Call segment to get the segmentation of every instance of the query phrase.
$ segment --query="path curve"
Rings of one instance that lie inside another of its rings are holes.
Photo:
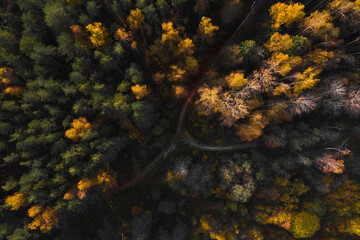
[[[178,125],[176,132],[169,146],[158,155],[143,171],[134,178],[127,182],[119,186],[112,191],[108,193],[106,197],[108,197],[126,189],[135,184],[139,181],[151,171],[160,161],[160,160],[165,159],[168,154],[176,149],[176,146],[180,143],[184,143],[196,148],[208,151],[229,151],[239,149],[243,149],[255,147],[257,146],[257,143],[245,143],[225,146],[205,145],[191,139],[178,139],[181,135],[181,130],[182,132],[185,117],[191,102],[199,88],[204,84],[206,80],[206,76],[204,74],[198,81],[192,91],[187,98],[181,110],[181,113],[179,118]],[[240,38],[240,34],[247,30],[248,30],[255,18],[261,11],[267,0],[259,0],[258,2],[254,2],[245,18],[244,18],[230,38],[223,47],[212,63],[204,72],[206,72],[214,68],[218,63],[222,55],[225,51],[227,47],[234,43],[234,41]],[[190,135],[186,133],[188,136]]]

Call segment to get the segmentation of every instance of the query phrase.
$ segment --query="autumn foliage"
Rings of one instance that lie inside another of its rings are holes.
[[[87,25],[86,28],[87,31],[90,32],[90,40],[94,47],[99,48],[100,48],[104,45],[109,41],[108,34],[106,29],[102,24],[101,22],[94,22],[94,23]]]
[[[145,18],[145,17],[141,10],[137,8],[135,9],[130,11],[130,14],[127,19],[130,29],[134,31],[138,30],[144,22]]]
[[[7,196],[5,200],[5,203],[10,206],[12,211],[18,210],[22,207],[26,206],[28,203],[26,197],[26,193],[20,192],[16,192],[16,193],[10,196]]]
[[[82,117],[76,119],[75,118],[71,124],[71,128],[69,129],[65,132],[65,136],[75,142],[82,138],[87,131],[91,128],[91,124],[87,122],[86,118]]]
[[[31,207],[28,212],[29,217],[30,217],[34,218],[32,222],[28,224],[28,227],[32,230],[40,229],[43,232],[47,232],[53,228],[58,220],[58,216],[57,218],[58,213],[55,209],[55,208],[50,206],[42,207],[38,205],[34,205],[36,206]]]
[[[272,19],[272,26],[277,29],[278,29],[283,25],[286,27],[290,27],[291,25],[297,21],[301,20],[305,15],[304,8],[306,7],[302,4],[298,3],[292,3],[288,4],[284,3],[277,3],[273,5],[272,5],[269,11]]]

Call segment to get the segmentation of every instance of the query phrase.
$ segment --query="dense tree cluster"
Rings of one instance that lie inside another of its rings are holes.
[[[248,239],[360,239],[360,162],[359,154],[360,128],[357,119],[360,115],[359,42],[360,0],[300,1],[194,0],[17,0],[1,0],[0,5],[0,143],[0,239],[114,239],[195,240],[206,239],[225,240]]]

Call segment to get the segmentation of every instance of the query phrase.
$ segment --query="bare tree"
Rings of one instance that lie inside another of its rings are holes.
[[[354,115],[356,118],[360,113],[360,90],[358,89],[353,89],[348,92],[348,97],[346,100],[345,106],[347,110],[348,110],[350,114]]]
[[[329,153],[325,153],[322,157],[318,157],[316,160],[316,164],[318,169],[319,169],[324,173],[331,173],[342,174],[345,169],[344,163],[343,160],[336,160],[334,154]]]
[[[223,125],[228,126],[232,126],[234,122],[240,119],[241,118],[243,118],[249,114],[247,107],[245,103],[235,91],[229,91],[221,95],[221,117],[220,119]]]
[[[300,115],[303,113],[307,113],[316,109],[317,103],[319,99],[320,98],[314,95],[304,95],[306,96],[301,96],[297,98],[294,98],[290,100],[290,112],[294,115]]]

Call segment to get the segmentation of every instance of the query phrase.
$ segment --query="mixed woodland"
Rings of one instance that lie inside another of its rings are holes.
[[[251,0],[0,0],[0,239],[13,240],[41,239],[62,240],[98,239],[103,240],[289,240],[298,239],[331,240],[360,239],[360,0],[285,0],[281,1]]]

